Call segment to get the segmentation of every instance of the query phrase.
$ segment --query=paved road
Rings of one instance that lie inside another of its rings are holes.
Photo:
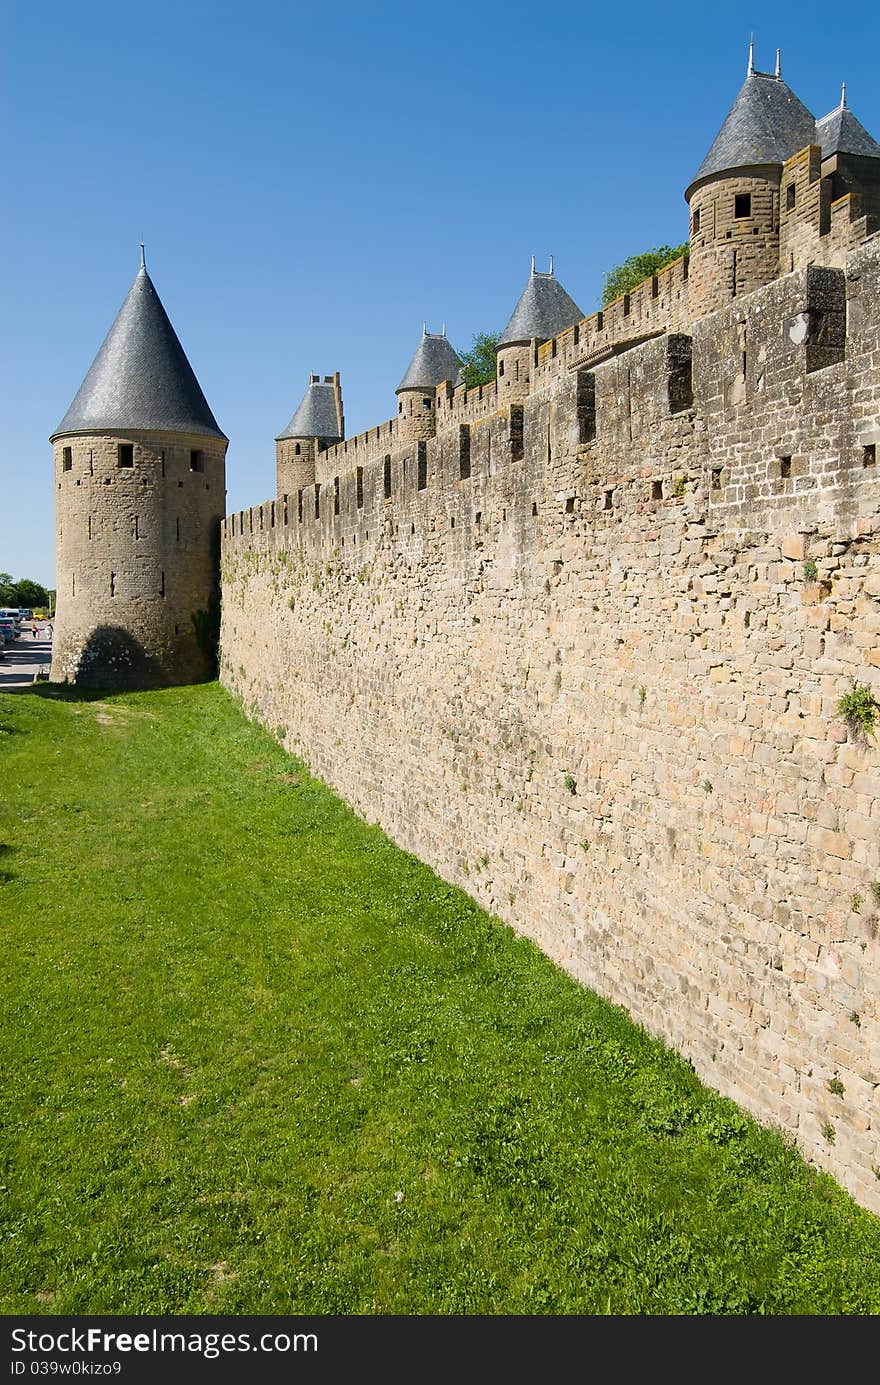
[[[30,630],[23,627],[20,637],[5,647],[5,658],[0,661],[0,692],[9,692],[32,686],[37,669],[47,672],[51,661],[51,642],[44,626],[38,623],[38,634],[35,640]]]

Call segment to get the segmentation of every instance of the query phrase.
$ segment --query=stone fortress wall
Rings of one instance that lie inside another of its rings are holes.
[[[810,248],[820,235],[807,216],[794,271],[693,321],[686,260],[678,262],[630,295],[550,341],[527,348],[528,382],[510,372],[480,390],[437,388],[435,436],[401,443],[395,419],[316,454],[314,482],[227,518],[223,523],[221,680],[361,814],[540,946],[561,965],[673,1044],[708,1082],[782,1128],[865,1204],[880,1211],[880,769],[877,746],[841,721],[836,704],[854,678],[880,691],[880,237],[818,257]]]

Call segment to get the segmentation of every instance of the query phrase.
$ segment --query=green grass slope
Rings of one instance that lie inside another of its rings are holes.
[[[241,713],[217,684],[148,694],[66,697],[51,688],[0,698],[0,920],[3,954],[0,1308],[7,1313],[867,1313],[880,1309],[880,1224],[782,1142],[700,1085],[689,1067],[418,863],[357,818]]]

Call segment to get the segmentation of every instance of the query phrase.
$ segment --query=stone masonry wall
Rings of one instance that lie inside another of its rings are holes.
[[[661,336],[587,369],[575,358],[523,404],[491,409],[480,419],[439,421],[437,438],[384,449],[391,462],[340,473],[339,504],[265,504],[224,523],[222,681],[356,808],[605,996],[688,1056],[703,1079],[787,1131],[863,1203],[880,1211],[880,766],[877,745],[840,721],[836,703],[855,677],[880,695],[880,310],[880,244],[875,240],[840,270],[801,270],[696,323],[691,336]]]

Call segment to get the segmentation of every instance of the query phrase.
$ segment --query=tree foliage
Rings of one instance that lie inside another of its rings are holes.
[[[49,607],[49,593],[46,588],[30,579],[24,579],[14,582],[10,573],[0,572],[0,605],[7,607],[21,607],[33,609]]]
[[[498,343],[498,334],[486,333],[476,333],[473,338],[473,345],[469,350],[461,354],[461,373],[468,390],[496,379],[496,355]]]
[[[602,299],[603,307],[634,287],[673,261],[688,253],[689,245],[686,241],[681,245],[674,247],[666,245],[632,255],[608,272],[604,282]]]

